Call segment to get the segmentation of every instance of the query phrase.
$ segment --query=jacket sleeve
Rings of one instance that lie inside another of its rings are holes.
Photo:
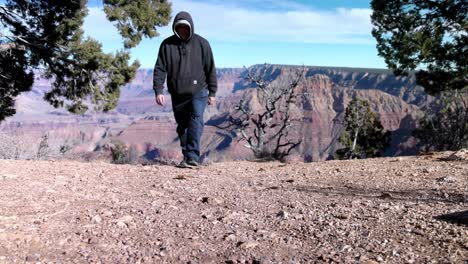
[[[167,71],[167,63],[165,54],[164,49],[164,42],[160,47],[158,54],[158,57],[154,68],[153,75],[153,91],[154,89],[156,95],[160,95],[163,94],[165,79],[166,81]]]
[[[208,42],[207,44],[205,57],[204,64],[204,69],[206,80],[208,86],[209,94],[210,97],[214,97],[217,91],[217,84],[216,69],[214,60],[211,48]]]

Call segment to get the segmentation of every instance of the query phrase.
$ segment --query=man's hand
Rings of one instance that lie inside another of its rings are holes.
[[[161,106],[164,106],[165,102],[165,96],[163,95],[157,95],[156,98],[156,103]]]
[[[208,97],[208,105],[214,105],[216,100],[215,101],[215,97]]]

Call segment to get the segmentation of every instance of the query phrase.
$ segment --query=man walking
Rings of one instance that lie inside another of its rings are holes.
[[[167,77],[167,84],[168,90],[171,96],[173,111],[177,125],[177,131],[184,158],[178,167],[189,168],[193,166],[198,166],[200,155],[200,141],[204,125],[203,116],[207,103],[212,106],[215,102],[215,94],[217,90],[217,83],[215,65],[211,49],[209,42],[200,36],[194,33],[194,24],[191,15],[186,12],[180,12],[175,17],[172,28],[174,35],[164,40],[160,47],[154,70],[153,82],[153,86],[156,96],[156,103],[162,106],[165,104],[165,97],[163,94],[164,83]]]

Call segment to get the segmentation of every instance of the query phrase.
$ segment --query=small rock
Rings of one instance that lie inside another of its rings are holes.
[[[424,232],[422,230],[418,229],[412,229],[412,233],[422,236],[424,236]]]
[[[375,261],[370,259],[366,256],[362,255],[359,260],[361,262],[359,263],[366,264],[377,264],[379,263]]]
[[[169,208],[167,209],[178,210],[179,208],[177,206],[171,205],[167,207]]]
[[[236,236],[234,234],[230,234],[226,236],[225,239],[225,240],[232,241],[236,240]]]
[[[432,173],[430,172],[432,171],[427,168],[425,168],[421,171],[426,174]]]
[[[173,179],[180,180],[187,180],[191,178],[191,176],[187,175],[179,175],[177,176]]]
[[[438,178],[435,180],[439,183],[454,183],[455,181],[452,177],[446,176]]]
[[[378,205],[378,207],[380,210],[384,210],[385,211],[390,209],[390,205],[387,203],[382,203]]]
[[[111,211],[105,211],[101,214],[105,217],[110,217],[114,215],[115,214]]]
[[[342,247],[341,251],[344,252],[348,252],[352,251],[352,247],[350,245],[346,245]]]
[[[215,205],[219,205],[223,203],[224,201],[221,199],[214,197],[208,197],[208,204]]]
[[[125,223],[129,223],[133,221],[133,217],[129,215],[126,215],[122,217],[118,220]]]
[[[205,219],[209,220],[213,219],[213,216],[210,214],[205,214],[205,213],[201,215],[203,219]]]
[[[9,174],[6,174],[2,175],[3,180],[8,179],[14,179],[18,177],[17,175]]]
[[[282,210],[278,212],[276,216],[284,220],[289,218],[289,213],[285,212],[287,211]]]
[[[449,161],[459,161],[468,160],[468,149],[462,149],[458,151],[451,154],[447,159]]]
[[[152,197],[157,197],[164,196],[164,194],[158,191],[154,190],[150,190],[149,192],[149,196]]]
[[[465,244],[463,245],[466,250],[468,250],[468,242],[465,242],[467,243],[463,243]]]
[[[121,221],[118,221],[116,224],[118,227],[123,229],[128,227],[127,224]]]
[[[349,214],[343,213],[337,213],[333,214],[334,217],[340,219],[344,220],[349,219]]]
[[[35,255],[30,255],[26,256],[25,261],[28,262],[37,262],[39,261],[39,257],[36,253]]]
[[[249,249],[257,247],[259,244],[258,242],[254,241],[249,241],[241,243],[239,245],[240,248],[245,249]]]
[[[102,218],[98,215],[97,215],[93,217],[92,220],[93,222],[98,223],[98,224],[102,222]]]

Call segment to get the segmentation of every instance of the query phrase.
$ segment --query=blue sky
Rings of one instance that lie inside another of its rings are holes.
[[[235,1],[217,0],[173,0],[173,15],[182,10],[190,12],[193,16],[196,32],[209,40],[212,47],[217,67],[240,67],[263,63],[326,66],[338,66],[372,68],[385,68],[385,63],[377,54],[376,43],[371,35],[370,8],[370,0],[239,0]],[[106,52],[114,52],[122,47],[122,41],[112,24],[106,20],[100,0],[89,0],[90,11],[84,25],[85,33],[100,41]],[[138,47],[132,49],[132,57],[139,60],[143,68],[152,68],[155,62],[158,49],[163,39],[173,34],[170,26],[159,29],[160,37],[143,40]]]

